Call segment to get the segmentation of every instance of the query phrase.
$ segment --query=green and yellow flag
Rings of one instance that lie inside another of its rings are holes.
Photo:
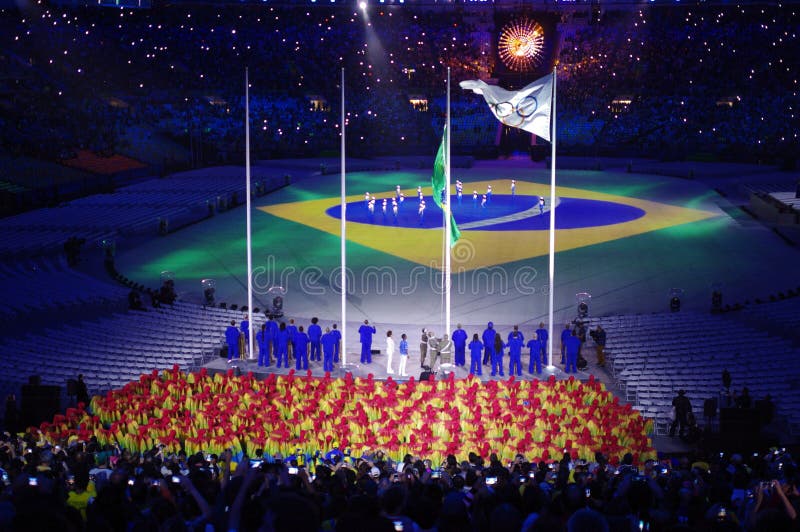
[[[445,127],[439,148],[435,159],[432,180],[433,198],[436,204],[444,211],[442,200],[442,193],[446,187],[445,174],[445,155],[447,135],[448,133]],[[450,218],[450,244],[452,248],[456,243],[460,236],[460,232],[451,211]],[[450,200],[449,189],[446,193],[448,204]]]

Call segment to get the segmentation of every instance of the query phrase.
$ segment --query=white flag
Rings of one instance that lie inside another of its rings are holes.
[[[460,88],[472,90],[476,93],[483,95],[493,114],[505,125],[522,129],[550,141],[550,120],[552,104],[553,75],[547,75],[517,91],[510,91],[497,86],[490,85],[480,80],[468,80],[459,82]]]

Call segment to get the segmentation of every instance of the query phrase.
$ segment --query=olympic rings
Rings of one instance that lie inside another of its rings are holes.
[[[498,118],[505,124],[513,127],[517,127],[521,125],[538,110],[538,100],[533,96],[527,95],[520,102],[515,105],[508,101],[492,104],[493,111]]]
[[[530,95],[523,98],[519,103],[517,107],[517,113],[524,118],[528,118],[534,114],[538,108],[538,102],[536,98]]]

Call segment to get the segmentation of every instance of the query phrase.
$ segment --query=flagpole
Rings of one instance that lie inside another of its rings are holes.
[[[345,136],[345,124],[346,120],[345,111],[345,71],[342,67],[341,72],[341,145],[340,177],[341,199],[340,227],[341,281],[341,345],[340,350],[342,367],[346,367],[346,338],[347,334],[346,311],[347,278],[346,271],[346,192],[345,151],[346,147]]]
[[[548,318],[548,366],[553,366],[554,305],[554,281],[555,225],[556,173],[556,92],[557,66],[553,67],[553,76],[551,110],[552,117],[551,144],[551,173],[550,196],[550,216],[549,239],[549,295]]]
[[[450,189],[451,184],[450,133],[451,110],[450,105],[450,87],[451,83],[450,74],[450,66],[447,70],[446,122],[445,127],[446,133],[445,156],[445,174],[446,178],[445,189],[445,244],[444,255],[445,253],[444,281],[443,285],[445,292],[445,333],[449,335],[451,332],[451,212]]]
[[[252,264],[251,211],[251,178],[250,155],[249,100],[249,71],[247,67],[245,70],[245,97],[246,103],[245,116],[246,158],[245,163],[246,169],[246,229],[247,233],[246,237],[247,251],[247,309],[248,329],[247,333],[248,341],[248,350],[249,358],[254,358],[254,342],[252,310],[253,306]]]

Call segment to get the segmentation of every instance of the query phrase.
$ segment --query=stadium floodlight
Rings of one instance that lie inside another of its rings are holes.
[[[681,298],[684,292],[684,290],[680,288],[671,288],[669,291],[669,304],[671,312],[676,312],[680,311],[681,305]]]
[[[589,313],[589,303],[592,297],[590,293],[586,292],[581,292],[576,294],[577,312],[577,319],[582,320],[588,317]]]

